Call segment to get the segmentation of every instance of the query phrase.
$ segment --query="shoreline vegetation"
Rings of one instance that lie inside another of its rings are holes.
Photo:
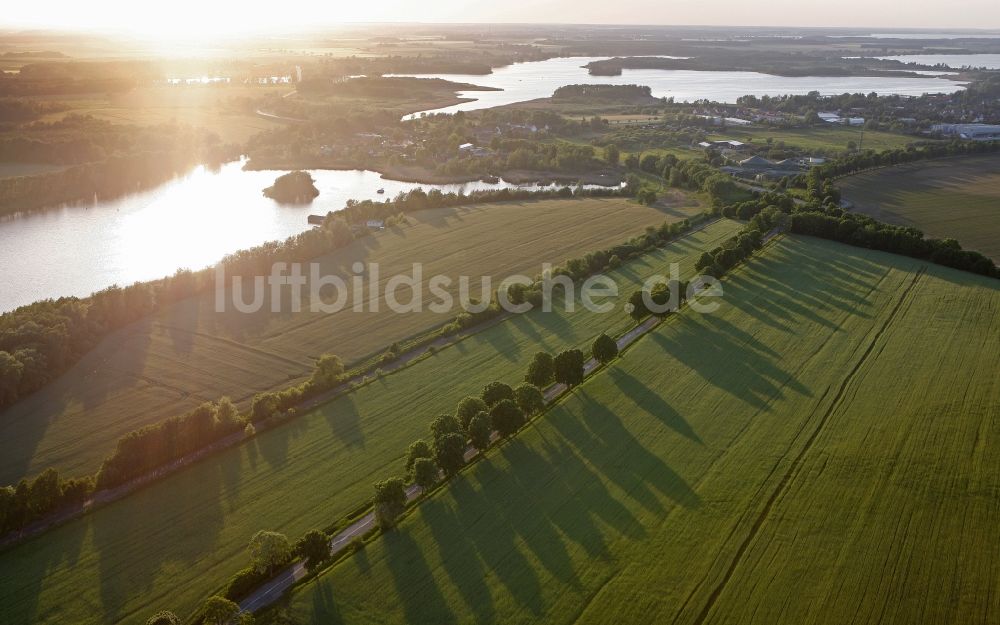
[[[272,186],[265,188],[262,192],[264,196],[284,204],[309,204],[321,192],[315,187],[315,182],[311,175],[301,170],[297,170],[278,176]]]
[[[402,182],[433,185],[444,184],[458,184],[480,181],[495,181],[501,179],[512,184],[565,185],[583,184],[613,187],[622,182],[624,172],[609,168],[603,171],[585,172],[578,174],[570,174],[554,171],[513,169],[501,171],[494,175],[489,173],[469,174],[442,174],[418,165],[388,164],[384,166],[354,165],[338,158],[317,156],[308,158],[284,159],[264,156],[249,159],[242,169],[250,171],[283,170],[323,170],[346,171],[361,169],[378,172],[384,179]]]
[[[709,71],[750,71],[778,76],[791,77],[807,76],[832,77],[866,76],[871,77],[898,77],[902,76],[921,77],[914,71],[939,69],[932,66],[910,65],[894,60],[863,59],[863,64],[854,59],[836,59],[809,57],[790,59],[785,55],[749,54],[746,59],[667,58],[656,56],[622,56],[591,62],[585,65],[592,76],[620,76],[625,69],[643,69]],[[947,77],[959,81],[960,75]]]

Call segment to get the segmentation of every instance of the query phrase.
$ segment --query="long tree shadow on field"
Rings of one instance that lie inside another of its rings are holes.
[[[513,324],[525,325],[525,319],[518,317],[494,325],[486,330],[475,334],[471,338],[477,346],[488,345],[493,352],[511,362],[517,362],[523,359],[513,333]]]
[[[859,286],[868,286],[873,289],[886,272],[884,268],[880,271],[867,270],[876,266],[860,257],[850,257],[850,264],[845,263],[839,255],[828,255],[822,258],[815,258],[795,249],[785,249],[783,258],[762,257],[758,265],[760,269],[753,278],[754,282],[769,292],[777,294],[783,302],[797,305],[805,310],[835,308],[848,312],[857,313],[860,306],[871,306]],[[779,276],[786,275],[788,266],[794,267],[793,282],[780,281]],[[795,309],[803,314],[801,308]]]
[[[742,330],[728,320],[716,315],[706,315],[702,318],[714,331],[723,332],[731,336],[733,341],[743,347],[748,347],[759,355],[762,361],[757,366],[758,373],[775,382],[779,382],[784,386],[793,390],[802,395],[812,397],[812,391],[795,378],[773,363],[781,358],[780,354],[750,334]]]
[[[419,546],[410,534],[404,530],[388,531],[382,538],[387,554],[387,564],[405,615],[407,623],[431,623],[445,625],[456,623],[456,619],[435,581],[431,570]]]
[[[546,442],[544,448],[548,462],[562,491],[569,494],[557,510],[548,513],[550,521],[555,525],[571,540],[586,551],[592,559],[610,560],[613,556],[609,549],[605,536],[598,521],[615,530],[622,536],[637,540],[645,537],[645,530],[631,511],[620,501],[612,495],[601,479],[565,441]]]
[[[261,457],[274,469],[284,468],[288,461],[288,451],[291,440],[308,431],[308,417],[301,416],[275,426],[268,430],[267,436],[257,436],[250,440],[248,444],[255,445]]]
[[[329,575],[316,581],[314,585],[314,590],[312,594],[311,618],[311,622],[326,625],[342,625],[345,621],[338,607],[330,585],[331,581]]]
[[[0,413],[0,455],[2,466],[0,484],[13,484],[23,477],[29,477],[46,467],[31,467],[38,452],[51,454],[59,450],[45,443],[50,430],[74,431],[74,443],[91,440],[96,436],[105,437],[107,427],[117,428],[123,434],[154,421],[174,415],[179,406],[194,407],[201,399],[191,399],[168,388],[158,390],[161,400],[157,408],[135,416],[135,420],[120,422],[122,397],[128,402],[136,394],[145,392],[155,382],[140,375],[146,368],[153,329],[148,317],[112,333],[48,386],[20,400]],[[65,472],[69,463],[79,461],[77,454],[82,447],[71,445],[58,455],[49,455],[45,466],[53,465]],[[110,451],[114,443],[93,440],[90,448],[103,452],[89,465],[72,467],[70,472],[76,476],[97,471],[100,456]],[[110,418],[111,423],[104,423],[100,417]],[[170,401],[162,400],[163,395],[169,396]]]
[[[485,582],[488,572],[478,556],[474,545],[467,536],[469,528],[464,526],[451,506],[440,497],[435,497],[424,502],[420,509],[420,515],[429,527],[439,552],[443,567],[453,585],[457,588],[470,612],[474,614],[476,623],[492,623],[495,619],[495,608],[489,588]],[[455,496],[467,501],[471,496],[471,491],[466,480],[460,478],[451,484],[456,488]]]
[[[512,441],[501,452],[505,459],[519,469],[506,476],[515,482],[513,487],[520,497],[517,507],[506,511],[512,521],[512,527],[521,540],[532,552],[550,574],[562,583],[575,587],[579,585],[569,552],[552,519],[547,512],[546,500],[550,495],[547,489],[539,490],[539,485],[544,484],[544,475],[558,476],[559,468],[548,458],[518,441]]]
[[[364,432],[361,423],[362,418],[354,394],[347,394],[322,406],[321,410],[330,428],[332,434],[343,444],[348,447],[364,447],[366,442]],[[385,377],[380,380],[385,384]]]
[[[58,570],[64,573],[92,563],[81,559],[81,549],[90,530],[91,523],[85,519],[52,529],[41,536],[0,553],[0,618],[0,622],[14,624],[26,624],[38,622],[43,614],[49,617],[62,615],[57,606],[50,604],[40,605],[43,582]],[[71,622],[65,616],[63,622]]]
[[[661,397],[660,392],[654,390],[620,367],[613,367],[609,372],[611,378],[624,396],[634,403],[638,408],[655,417],[672,429],[689,439],[699,444],[703,443],[691,426],[684,418]],[[669,381],[665,381],[662,388],[669,388]]]
[[[754,350],[745,348],[725,332],[709,324],[696,321],[683,320],[696,326],[668,336],[657,331],[647,335],[661,347],[664,353],[677,360],[697,373],[706,381],[758,410],[767,410],[770,402],[784,396],[783,387],[788,386],[794,389],[804,388],[793,376],[776,365],[771,358]]]
[[[541,613],[542,587],[534,568],[519,548],[516,541],[517,535],[514,524],[520,521],[524,512],[518,494],[510,493],[511,497],[499,498],[496,491],[483,489],[477,490],[472,488],[465,479],[459,479],[449,486],[453,491],[456,502],[455,512],[461,529],[466,534],[485,566],[498,580],[513,599],[536,615]],[[482,480],[493,482],[496,478],[496,469],[490,461],[486,460],[477,465],[476,473]],[[482,515],[487,515],[484,525]]]
[[[94,547],[98,558],[102,617],[101,622],[110,623],[125,617],[130,603],[137,601],[170,600],[169,588],[190,575],[190,567],[215,551],[218,538],[224,526],[222,466],[214,469],[182,472],[170,478],[169,488],[142,489],[121,501],[101,510],[94,526]],[[226,462],[240,462],[237,454],[227,454],[233,459]]]
[[[686,508],[698,508],[702,501],[685,480],[636,438],[618,415],[611,411],[600,399],[593,396],[585,388],[577,391],[583,404],[581,422],[572,423],[563,419],[554,420],[561,434],[579,449],[586,450],[588,460],[603,469],[603,476],[612,481],[647,510],[662,515],[664,508],[654,491]]]

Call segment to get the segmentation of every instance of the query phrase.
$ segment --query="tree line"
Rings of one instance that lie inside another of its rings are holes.
[[[201,163],[216,164],[237,158],[241,152],[236,146],[222,143],[215,133],[173,123],[146,127],[112,124],[89,116],[71,115],[56,122],[34,122],[20,127],[17,136],[0,140],[0,160],[28,161],[69,166],[63,170],[0,179],[0,215],[45,208],[70,203],[92,202],[94,198],[109,199],[163,183]]]
[[[1000,142],[992,141],[988,142],[962,141],[955,140],[947,143],[937,143],[916,147],[911,146],[905,149],[895,149],[878,152],[868,150],[846,156],[830,161],[811,170],[824,180],[856,173],[873,168],[909,163],[924,160],[954,156],[985,154],[1000,151]]]
[[[822,204],[814,199],[805,205],[795,205],[788,195],[768,193],[749,201],[728,206],[722,210],[724,215],[751,220],[751,226],[757,221],[763,228],[781,225],[793,233],[820,237],[858,247],[884,251],[929,261],[941,265],[990,277],[1000,277],[1000,272],[993,260],[976,251],[963,250],[959,242],[953,239],[926,238],[918,228],[892,225],[863,214],[846,211],[840,208],[833,197],[827,196]],[[716,275],[710,265],[707,271]],[[725,263],[718,263],[723,269]]]
[[[185,413],[128,433],[119,438],[113,451],[104,459],[95,475],[61,480],[56,468],[48,468],[32,480],[23,479],[15,486],[0,487],[0,533],[16,531],[58,510],[81,504],[97,490],[113,488],[145,475],[240,431],[248,435],[255,434],[255,422],[289,410],[297,403],[335,386],[343,380],[344,368],[339,358],[330,354],[320,357],[312,375],[306,382],[275,394],[257,395],[248,413],[242,415],[229,398],[224,397],[216,402],[206,402]]]
[[[497,381],[487,384],[479,395],[468,396],[460,400],[453,414],[442,414],[430,422],[429,429],[431,442],[421,439],[411,444],[406,452],[404,477],[391,477],[376,483],[371,503],[378,526],[384,530],[392,528],[407,506],[406,483],[416,484],[427,492],[445,478],[455,475],[466,463],[465,455],[469,445],[481,453],[493,444],[494,437],[509,438],[546,407],[542,389],[554,383],[561,383],[571,387],[580,384],[584,377],[584,354],[579,349],[571,349],[554,356],[540,351],[532,360],[524,382],[515,387]],[[247,545],[250,564],[232,577],[223,594],[210,596],[199,609],[198,616],[208,622],[228,623],[238,615],[238,601],[272,578],[276,571],[301,557],[308,572],[314,573],[335,559],[331,549],[332,534],[313,528],[294,543],[281,533],[264,530],[256,532]],[[619,355],[615,340],[603,333],[593,342],[592,353],[599,362],[606,364]],[[172,625],[181,621],[163,620],[174,616],[170,611],[161,611],[147,621],[147,625]],[[365,542],[356,538],[337,553],[350,553],[362,549]]]
[[[467,396],[459,401],[454,412],[437,416],[429,424],[429,439],[419,439],[410,444],[405,453],[403,477],[392,477],[375,484],[374,513],[379,526],[384,529],[392,528],[405,509],[408,498],[405,485],[412,482],[426,492],[433,488],[442,480],[457,474],[466,465],[466,451],[470,446],[482,455],[495,441],[510,438],[545,408],[546,402],[543,390],[554,384],[562,384],[571,389],[584,381],[586,357],[580,349],[568,349],[554,356],[546,352],[537,352],[530,362],[523,382],[514,387],[498,380],[485,385],[480,394]],[[603,333],[592,344],[591,353],[598,362],[606,364],[618,356],[618,346],[614,339]]]

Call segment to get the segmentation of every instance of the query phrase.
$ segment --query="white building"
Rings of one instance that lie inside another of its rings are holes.
[[[937,133],[947,136],[953,136],[968,140],[979,141],[987,141],[1000,140],[1000,125],[974,124],[936,124],[931,127],[931,131]]]

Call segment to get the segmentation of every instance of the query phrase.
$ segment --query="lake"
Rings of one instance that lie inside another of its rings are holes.
[[[261,192],[283,171],[243,171],[241,162],[231,162],[215,170],[202,167],[151,190],[87,206],[71,206],[0,219],[0,264],[4,272],[4,287],[0,293],[0,313],[41,299],[65,296],[83,296],[115,284],[124,285],[171,275],[180,268],[200,269],[214,264],[225,255],[269,241],[283,239],[308,229],[307,216],[342,209],[348,199],[385,199],[417,187],[452,192],[510,188],[547,189],[540,185],[476,182],[440,185],[410,183],[384,179],[378,172],[320,170],[310,171],[321,194],[308,206],[286,206],[264,197]]]
[[[963,89],[965,84],[936,77],[783,77],[754,72],[675,70],[623,70],[622,76],[593,76],[582,66],[592,61],[601,60],[608,57],[568,57],[521,63],[495,69],[491,75],[407,74],[422,78],[436,78],[502,89],[502,91],[460,91],[458,95],[475,100],[451,106],[417,113],[407,119],[428,113],[450,113],[482,109],[551,96],[558,87],[573,84],[635,84],[649,86],[656,97],[672,97],[677,101],[691,101],[702,99],[733,103],[742,95],[764,95],[805,94],[815,90],[825,95],[849,92],[910,95],[929,93],[950,93]]]

